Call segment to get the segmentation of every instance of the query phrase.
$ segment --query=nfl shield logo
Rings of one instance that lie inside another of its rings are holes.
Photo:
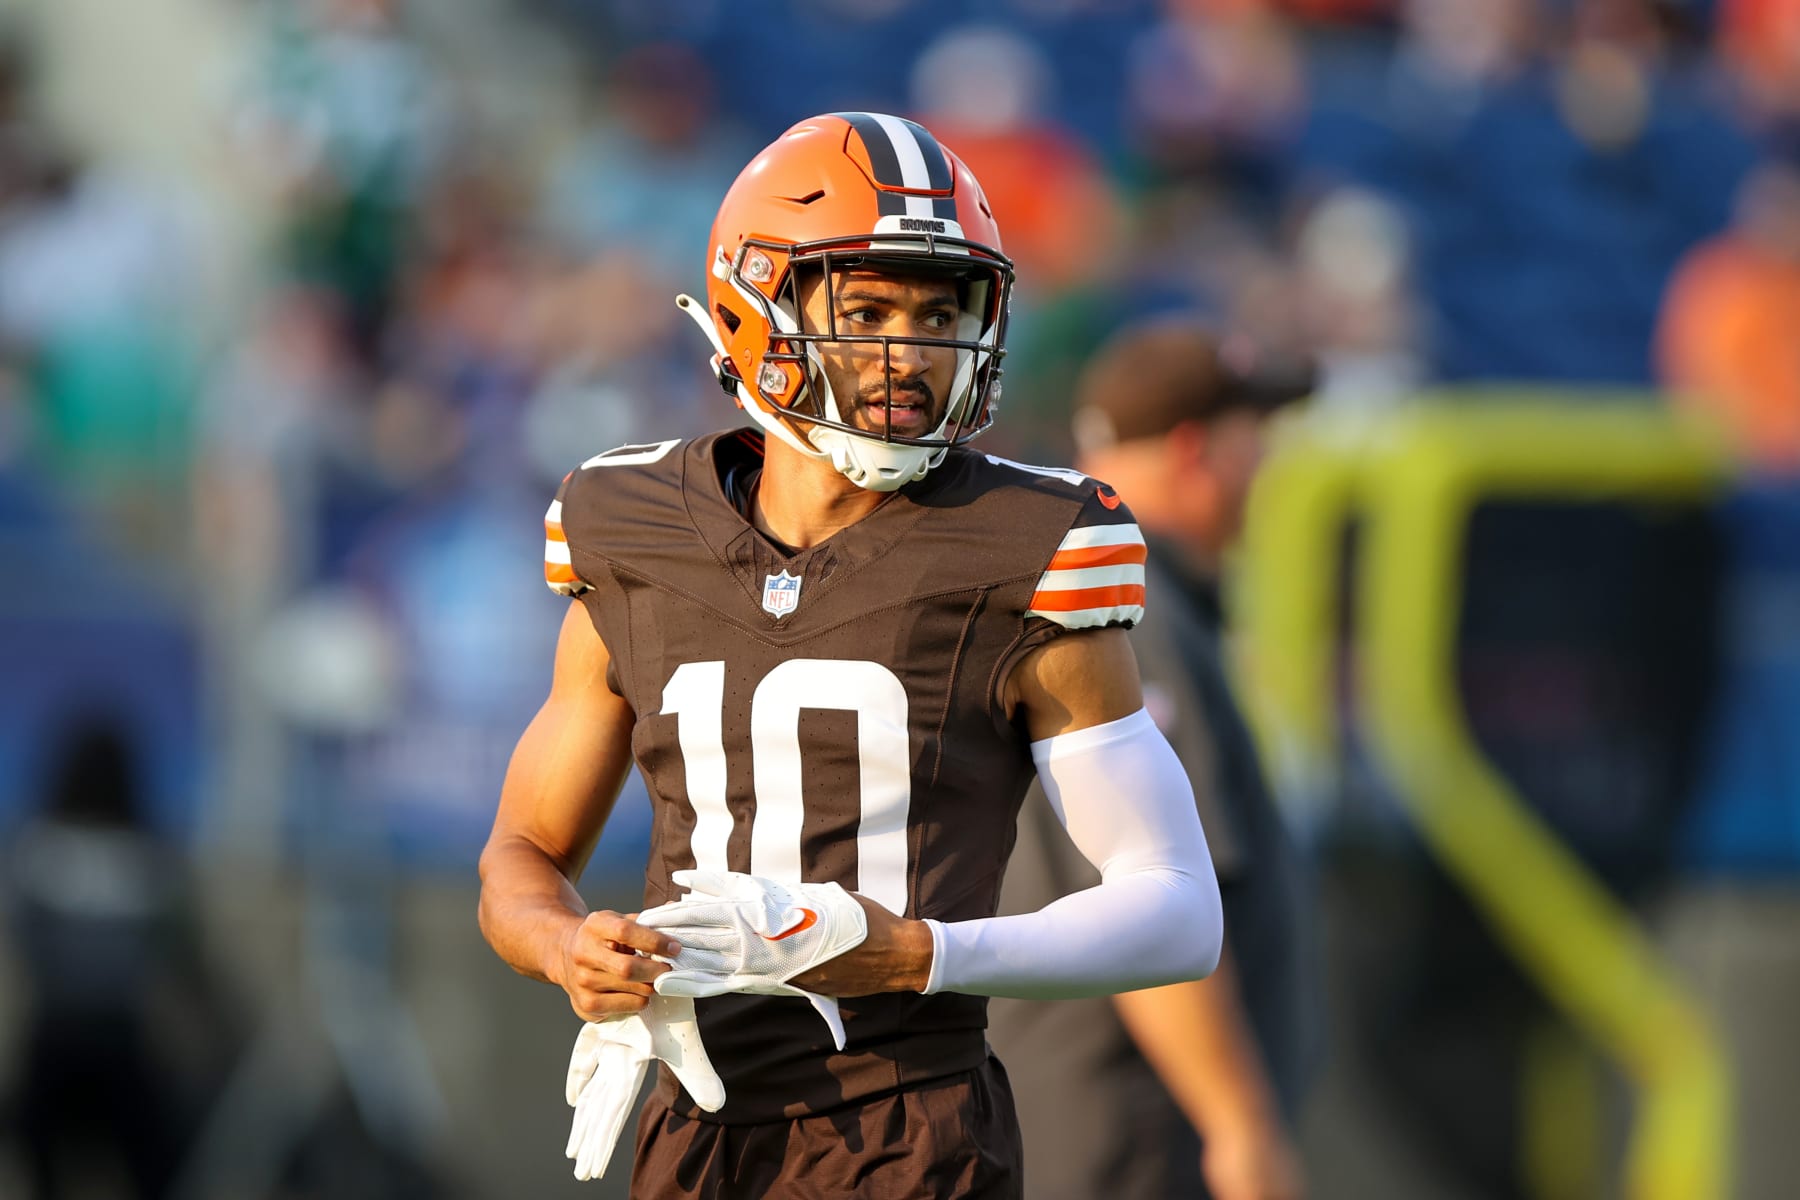
[[[783,569],[780,575],[767,575],[762,600],[762,607],[778,620],[792,612],[797,605],[802,580]]]

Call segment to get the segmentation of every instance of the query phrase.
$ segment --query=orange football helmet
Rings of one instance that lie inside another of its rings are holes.
[[[706,309],[684,294],[677,301],[703,327],[716,351],[713,364],[723,388],[767,431],[808,456],[827,458],[852,481],[871,490],[888,491],[920,477],[943,460],[947,449],[977,436],[991,424],[998,391],[1013,273],[981,186],[963,163],[913,121],[881,114],[851,112],[818,116],[797,124],[750,162],[729,190],[714,223]],[[830,342],[917,343],[956,350],[956,368],[940,425],[914,438],[852,426],[823,372],[817,346]],[[850,267],[894,270],[897,274],[954,273],[964,310],[952,338],[852,335],[836,330],[802,331],[795,269],[816,266],[835,289],[837,272]]]

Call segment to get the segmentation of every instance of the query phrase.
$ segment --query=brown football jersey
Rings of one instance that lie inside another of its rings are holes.
[[[645,906],[678,898],[670,873],[688,867],[738,870],[780,879],[838,882],[905,916],[953,921],[993,916],[1019,804],[1034,774],[1027,738],[1004,714],[1000,693],[1009,667],[1027,650],[1069,630],[1134,623],[1142,614],[1144,545],[1130,512],[1110,489],[1075,472],[1023,466],[959,448],[925,478],[887,497],[869,516],[815,546],[789,554],[756,531],[738,509],[731,481],[761,468],[761,435],[737,429],[691,441],[624,447],[590,459],[566,479],[547,517],[546,575],[555,590],[580,597],[612,656],[611,684],[636,713],[632,748],[654,804]],[[697,1002],[703,1037],[728,1094],[718,1114],[700,1114],[685,1094],[672,1098],[676,1110],[731,1124],[815,1113],[902,1084],[976,1067],[985,1059],[985,997],[891,993],[842,1000],[847,1049],[835,1051],[823,1020],[800,998],[732,995]]]

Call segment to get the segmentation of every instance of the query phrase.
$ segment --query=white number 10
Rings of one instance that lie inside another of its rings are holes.
[[[857,660],[795,659],[780,663],[759,682],[752,696],[750,718],[756,810],[751,831],[750,872],[780,880],[801,881],[801,845],[804,822],[799,721],[802,708],[845,710],[857,713],[859,768],[858,891],[900,916],[907,904],[907,826],[910,803],[910,757],[907,696],[898,677],[878,663]],[[691,842],[698,870],[728,870],[727,847],[733,823],[726,801],[727,775],[722,733],[725,665],[721,660],[681,664],[663,690],[662,713],[675,715],[689,798],[696,816]]]

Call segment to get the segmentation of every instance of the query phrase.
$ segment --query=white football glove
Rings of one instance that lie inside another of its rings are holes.
[[[575,1160],[574,1175],[580,1181],[600,1178],[608,1165],[625,1120],[653,1059],[667,1063],[697,1104],[707,1111],[717,1111],[725,1101],[724,1087],[702,1044],[691,999],[657,996],[641,1013],[622,1014],[582,1025],[570,1059],[565,1092],[567,1102],[575,1109],[565,1156]]]
[[[836,883],[783,883],[737,871],[674,871],[672,881],[691,890],[684,898],[643,911],[637,922],[667,934],[683,946],[670,971],[656,978],[655,989],[664,996],[709,997],[729,992],[797,995],[809,1000],[829,1025],[837,1049],[844,1049],[845,1037],[837,1000],[792,985],[786,981],[857,946],[868,936],[867,917],[857,900]]]

